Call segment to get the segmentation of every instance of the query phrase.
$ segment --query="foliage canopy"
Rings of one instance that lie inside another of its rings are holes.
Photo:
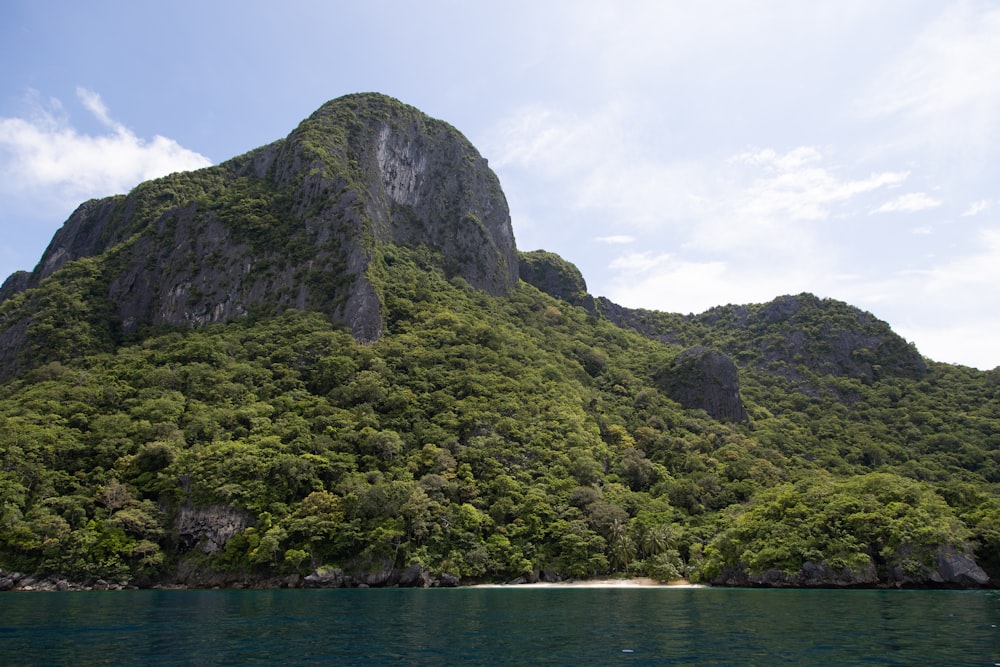
[[[382,251],[387,334],[364,346],[319,313],[298,311],[187,330],[149,329],[132,341],[117,341],[95,326],[87,260],[66,265],[67,280],[47,281],[32,296],[47,305],[34,320],[52,332],[35,338],[47,363],[0,385],[0,567],[86,578],[165,578],[185,559],[222,572],[305,573],[324,566],[360,569],[418,564],[469,579],[509,579],[548,567],[575,578],[616,572],[708,580],[724,568],[795,570],[808,560],[840,567],[918,568],[934,546],[971,543],[982,565],[996,572],[1000,507],[1000,408],[996,399],[997,373],[933,363],[916,377],[827,374],[788,358],[778,373],[756,331],[679,317],[670,323],[675,334],[744,358],[740,378],[751,425],[717,422],[701,411],[685,410],[660,392],[653,378],[683,349],[623,328],[522,283],[507,296],[492,297],[440,272],[431,249],[387,246]],[[247,518],[243,529],[214,551],[177,533],[176,520],[183,507],[229,506]],[[831,305],[798,320],[795,329],[831,327]]]

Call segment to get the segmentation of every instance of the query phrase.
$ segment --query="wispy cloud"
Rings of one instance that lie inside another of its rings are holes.
[[[964,302],[964,307],[974,308],[983,303],[981,296],[982,292],[995,293],[995,286],[1000,283],[1000,229],[984,228],[977,231],[978,242],[976,252],[938,265],[928,274],[927,291],[934,294],[947,293],[956,297],[964,293],[968,297],[960,299],[954,303]]]
[[[79,99],[86,109],[92,113],[97,120],[107,127],[113,129],[117,132],[124,131],[124,126],[112,120],[108,109],[99,95],[82,87],[78,87],[76,92]]]
[[[802,280],[797,267],[782,267],[781,271],[767,270],[761,267],[726,259],[690,259],[670,253],[657,254],[645,252],[623,255],[612,261],[610,266],[617,272],[608,286],[611,299],[626,306],[660,309],[669,312],[696,313],[724,303],[745,303],[766,301],[789,292],[789,285],[798,283]]]
[[[821,223],[854,213],[871,211],[873,195],[901,186],[910,177],[910,170],[861,171],[858,166],[832,164],[817,146],[802,145],[784,151],[769,147],[748,149],[732,154],[677,161],[642,149],[642,133],[631,132],[628,108],[620,105],[598,109],[589,116],[535,108],[519,111],[494,134],[490,153],[501,171],[548,184],[546,194],[577,213],[581,225],[616,229],[616,235],[593,235],[607,244],[634,240],[633,231],[641,231],[645,244],[670,243],[659,246],[670,253],[627,253],[604,267],[612,271],[609,296],[634,305],[672,307],[660,298],[673,293],[691,308],[716,306],[721,294],[766,295],[767,290],[795,289],[790,276],[825,275],[837,271],[834,262],[845,241],[830,238],[832,227]],[[782,280],[775,279],[780,265]]]
[[[991,200],[985,200],[985,199],[970,203],[966,209],[962,214],[963,217],[970,217],[975,216],[985,211],[991,207],[993,203]]]
[[[566,207],[599,213],[627,236],[627,230],[675,230],[681,243],[718,249],[723,245],[777,246],[801,231],[788,228],[795,223],[828,219],[837,207],[867,193],[902,184],[910,171],[878,171],[855,178],[828,164],[819,148],[803,145],[783,152],[770,148],[745,150],[727,158],[710,156],[698,160],[672,159],[643,150],[644,133],[635,129],[634,111],[618,102],[587,115],[533,107],[516,112],[492,134],[488,154],[504,178],[516,170],[551,182]]]
[[[21,202],[22,206],[36,205],[46,210],[71,207],[85,199],[125,192],[141,181],[170,173],[208,166],[211,162],[207,157],[183,147],[174,140],[158,135],[148,140],[139,137],[122,123],[114,120],[99,94],[79,87],[76,93],[81,103],[108,132],[93,135],[81,133],[71,123],[58,100],[35,105],[34,113],[26,117],[0,118],[0,192],[6,200]]]
[[[664,266],[671,266],[676,265],[676,261],[673,255],[668,253],[656,254],[648,252],[633,252],[613,259],[609,266],[612,268],[631,275],[641,274]]]
[[[919,342],[919,347],[924,354],[938,361],[972,363],[978,360],[996,359],[995,349],[1000,326],[996,285],[1000,283],[1000,229],[982,228],[976,233],[977,250],[971,254],[950,258],[924,271],[901,277],[904,284],[894,292],[900,310],[909,313],[905,319],[900,318],[899,333]],[[980,367],[986,369],[988,365],[980,363]]]
[[[933,198],[922,192],[905,194],[884,203],[878,207],[872,210],[872,214],[899,212],[915,212],[935,208],[941,206],[942,201]]]
[[[899,142],[929,144],[950,149],[957,148],[983,147],[997,132],[996,119],[1000,113],[1000,10],[995,3],[971,2],[955,2],[946,7],[941,15],[914,38],[909,46],[882,67],[869,88],[858,102],[858,108],[867,116],[893,119]]]
[[[1000,7],[994,2],[964,0],[905,10],[898,4],[859,1],[817,10],[815,3],[741,3],[727,15],[665,8],[656,21],[633,21],[634,12],[605,9],[585,25],[588,86],[602,95],[580,94],[567,103],[554,94],[509,116],[486,150],[505,184],[531,184],[531,200],[518,204],[535,213],[540,233],[570,217],[580,237],[608,244],[600,255],[574,259],[586,274],[592,290],[625,305],[695,312],[720,304],[767,300],[803,290],[846,300],[913,331],[931,331],[946,312],[956,328],[999,306],[988,263],[1000,258],[977,255],[985,243],[968,220],[995,225],[996,198],[989,195],[1000,133]],[[617,235],[642,239],[632,245],[610,244]],[[920,348],[934,358],[949,359],[938,350]],[[552,237],[544,247],[562,250]]]
[[[595,237],[595,241],[615,245],[623,245],[635,243],[635,237],[628,235],[612,235],[610,236],[605,236]]]
[[[783,154],[768,149],[736,155],[731,161],[752,167],[753,181],[740,195],[740,208],[756,217],[799,221],[828,219],[834,205],[882,188],[901,184],[908,177],[909,172],[888,172],[874,173],[862,178],[846,178],[822,164],[823,155],[814,147],[800,147]]]

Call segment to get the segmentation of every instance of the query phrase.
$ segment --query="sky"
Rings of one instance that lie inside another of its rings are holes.
[[[1000,0],[719,0],[711,3],[682,0],[328,1],[176,0],[172,2],[5,0],[0,5],[0,277],[33,268],[54,233],[83,200],[124,193],[148,178],[216,163],[284,137],[325,101],[353,92],[384,92],[458,128],[490,162],[507,196],[518,249],[554,251],[580,268],[591,292],[626,306],[695,314],[717,305],[767,302],[780,295],[805,292],[844,301],[875,314],[930,359],[988,370],[1000,364]]]

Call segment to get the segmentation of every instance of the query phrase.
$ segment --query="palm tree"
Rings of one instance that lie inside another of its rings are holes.
[[[643,556],[648,557],[656,555],[665,551],[671,547],[674,540],[674,535],[670,526],[665,524],[655,524],[657,525],[647,526],[642,530],[640,537],[640,545]]]
[[[635,544],[628,530],[628,524],[620,519],[616,519],[609,525],[609,534],[608,543],[612,565],[618,566],[622,566],[627,574],[630,561],[636,554]]]

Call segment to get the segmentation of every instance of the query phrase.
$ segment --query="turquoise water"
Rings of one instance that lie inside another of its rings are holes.
[[[539,664],[566,665],[995,665],[1000,664],[1000,591],[807,591],[795,590],[486,588],[482,589],[439,589],[232,591],[145,591],[0,594],[0,665],[516,665]]]

